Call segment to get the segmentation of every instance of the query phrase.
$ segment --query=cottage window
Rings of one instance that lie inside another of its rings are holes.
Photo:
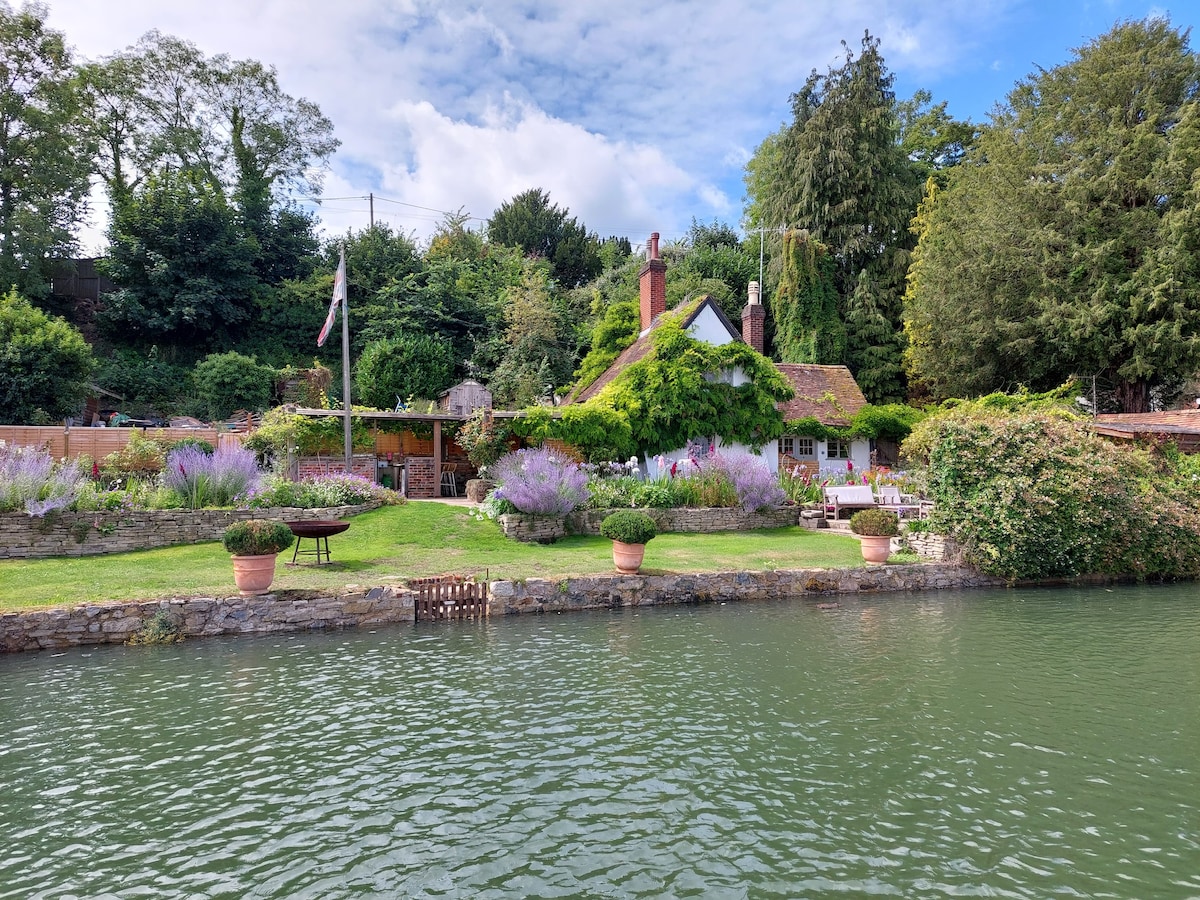
[[[827,441],[827,459],[850,459],[851,455],[851,446],[849,441],[832,439]]]
[[[790,436],[783,436],[781,440],[781,452],[785,455],[798,460],[815,458],[814,440],[810,437]]]

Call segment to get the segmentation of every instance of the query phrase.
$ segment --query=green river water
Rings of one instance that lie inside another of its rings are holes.
[[[1200,585],[1158,587],[956,592],[840,600],[840,609],[820,610],[814,601],[646,609],[359,631],[191,641],[172,647],[109,648],[0,657],[0,898],[687,897],[1200,897]]]

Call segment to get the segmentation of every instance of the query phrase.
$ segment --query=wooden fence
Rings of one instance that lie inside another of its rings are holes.
[[[474,618],[482,619],[488,616],[487,589],[486,583],[465,582],[456,576],[415,579],[408,584],[417,589],[418,595],[414,602],[415,622],[429,621],[460,620]]]
[[[46,448],[54,459],[73,459],[85,454],[98,461],[109,454],[123,449],[135,432],[149,438],[171,441],[190,439],[204,440],[216,447],[232,442],[240,444],[242,435],[230,432],[221,432],[213,428],[168,428],[152,429],[130,428],[101,428],[50,426],[0,426],[0,441],[11,444]]]

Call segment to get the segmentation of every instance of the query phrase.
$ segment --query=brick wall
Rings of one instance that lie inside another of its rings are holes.
[[[343,473],[345,469],[344,454],[335,456],[300,456],[296,462],[296,480],[336,473]],[[374,454],[354,454],[351,458],[351,468],[352,474],[364,477],[374,482],[376,479],[377,461]]]
[[[410,457],[406,460],[407,480],[407,496],[417,498],[433,498],[439,496],[439,484],[435,470],[434,459],[430,457]]]

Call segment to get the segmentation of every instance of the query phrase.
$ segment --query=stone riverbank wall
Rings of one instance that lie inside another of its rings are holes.
[[[53,512],[43,517],[31,517],[24,513],[0,513],[0,559],[97,555],[219,540],[225,528],[234,521],[252,518],[273,519],[288,521],[340,519],[375,508],[377,504],[311,509],[292,508],[173,510],[152,510],[73,512]]]
[[[166,616],[185,637],[273,633],[331,628],[364,627],[413,622],[416,592],[404,586],[351,590],[337,596],[287,591],[255,597],[176,598],[153,601],[87,605],[0,615],[0,651],[15,652],[109,643],[125,643],[154,616]],[[529,579],[521,581],[494,581],[489,584],[489,614],[493,616],[686,603],[772,600],[800,596],[859,596],[885,593],[1004,586],[1004,580],[987,577],[965,567],[931,563],[918,565],[878,566],[849,569],[812,569],[649,576],[603,575],[557,579]]]

